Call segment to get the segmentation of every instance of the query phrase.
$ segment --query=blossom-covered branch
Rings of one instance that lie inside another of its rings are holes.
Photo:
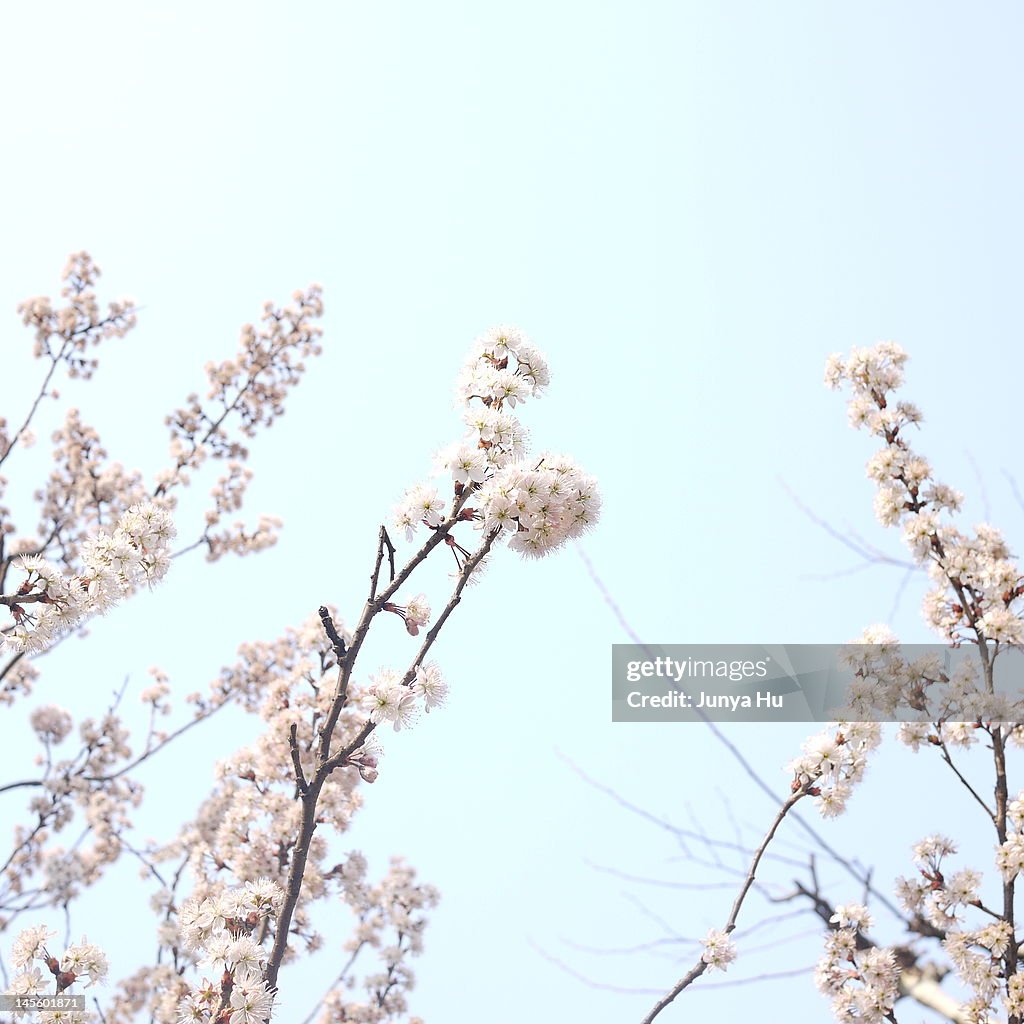
[[[906,659],[889,630],[877,626],[865,632],[863,653],[850,656],[861,682],[852,695],[851,710],[879,717],[910,717],[900,728],[900,739],[913,750],[936,750],[958,784],[967,790],[997,839],[996,864],[1000,874],[999,899],[991,908],[982,894],[983,874],[969,866],[950,875],[944,863],[958,851],[956,842],[937,833],[918,844],[914,852],[920,878],[899,880],[898,894],[907,913],[932,925],[960,980],[974,995],[962,1006],[963,1019],[978,1023],[993,1020],[1000,1001],[1008,1024],[1019,1024],[1024,1017],[1024,975],[1018,972],[1019,938],[1016,933],[1015,880],[1024,863],[1024,794],[1012,801],[1008,770],[1008,746],[1024,743],[1020,725],[1024,703],[996,690],[995,663],[1011,647],[1024,643],[1024,580],[999,531],[987,523],[966,535],[949,520],[961,507],[963,495],[935,479],[930,463],[914,450],[906,434],[923,419],[917,407],[895,396],[903,383],[906,352],[887,341],[869,349],[855,349],[849,357],[831,356],[826,368],[826,384],[851,387],[850,423],[878,437],[883,445],[868,463],[868,474],[878,485],[874,510],[883,526],[900,526],[914,561],[926,569],[935,586],[924,600],[925,619],[954,646],[969,642],[977,651],[977,664],[964,663],[950,676],[936,657]],[[988,741],[994,800],[990,805],[954,761],[950,750],[974,748],[983,737]],[[820,976],[823,987],[837,997],[837,1016],[846,1020],[850,1014],[841,981],[850,955],[832,939]],[[858,1008],[857,1016],[875,1020],[866,1009]]]
[[[330,836],[344,833],[362,801],[360,787],[377,779],[383,750],[377,732],[385,722],[398,731],[445,703],[448,686],[437,664],[427,659],[466,592],[502,540],[528,558],[548,554],[595,524],[601,504],[593,481],[564,456],[542,453],[526,462],[526,434],[512,410],[541,393],[549,378],[545,361],[518,331],[502,327],[486,333],[474,346],[458,387],[468,433],[440,456],[435,480],[409,489],[393,520],[408,543],[424,528],[423,540],[400,565],[387,527],[380,529],[368,596],[351,633],[332,606],[324,606],[303,625],[273,642],[242,645],[238,664],[222,672],[209,699],[191,695],[195,718],[167,734],[156,729],[156,715],[170,712],[171,683],[160,671],[145,696],[152,713],[144,754],[132,756],[113,712],[100,730],[105,761],[90,750],[77,759],[53,760],[51,753],[71,731],[70,718],[56,706],[38,723],[48,765],[43,779],[18,781],[6,791],[41,787],[39,828],[24,835],[21,868],[42,864],[45,823],[71,820],[65,793],[87,794],[93,804],[109,799],[108,862],[128,848],[160,885],[151,902],[159,917],[157,961],[120,981],[117,994],[103,1011],[106,1024],[126,1024],[146,1014],[159,1024],[263,1022],[270,1017],[285,964],[323,942],[313,921],[314,905],[335,894],[359,922],[336,982],[319,1006],[321,1024],[349,1021],[383,1024],[404,1016],[413,977],[407,961],[421,950],[427,912],[437,901],[437,891],[416,881],[413,869],[396,860],[381,885],[367,884],[365,859],[355,850],[335,857]],[[320,313],[318,292],[283,312],[268,310],[263,330],[250,335],[238,360],[211,369],[213,410],[194,400],[172,420],[176,462],[152,495],[158,509],[206,456],[241,459],[245,450],[222,431],[228,415],[239,411],[244,435],[278,415],[281,398],[302,372],[288,352],[315,345],[306,319]],[[174,838],[139,850],[126,841],[125,799],[142,799],[130,771],[228,702],[261,716],[266,727],[256,741],[219,761],[214,788]],[[356,663],[371,629],[385,632],[401,621],[399,637],[418,638],[399,665],[366,672]],[[429,559],[454,559],[453,586],[437,616],[426,594],[411,591],[412,578]],[[381,968],[364,976],[365,1000],[352,999],[355,964],[376,949]],[[23,891],[18,913],[34,908],[48,894],[46,885]],[[217,498],[228,502],[245,475],[235,469]],[[34,582],[22,597],[47,593]],[[28,599],[10,602],[9,607],[36,606]]]

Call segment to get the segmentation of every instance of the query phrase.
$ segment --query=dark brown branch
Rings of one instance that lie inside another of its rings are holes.
[[[11,607],[24,604],[43,603],[52,603],[45,593],[26,593],[24,594],[0,595],[0,604]]]
[[[44,780],[23,780],[18,782],[10,783],[0,786],[0,793],[6,792],[20,788],[36,787],[40,787],[44,784]]]
[[[296,786],[298,794],[305,794],[308,788],[301,764],[300,753],[297,742],[297,724],[293,722],[290,728],[289,737],[289,743],[291,758],[295,772]]]
[[[25,651],[16,653],[0,672],[0,682],[2,682],[10,672],[25,656]]]
[[[371,578],[370,599],[372,600],[376,595],[380,570],[382,565],[385,548],[388,553],[389,568],[390,572],[389,582],[393,582],[395,577],[395,549],[385,527],[382,523],[379,530],[376,560]]]
[[[340,666],[346,654],[346,647],[345,642],[337,630],[326,606],[322,606],[318,609],[318,613],[325,632],[332,645],[333,650]]]
[[[336,769],[345,765],[349,759],[365,742],[376,728],[376,724],[367,720],[354,740],[350,741],[347,745],[323,762],[316,775],[323,773],[325,778]]]
[[[419,550],[381,593],[368,597],[355,629],[345,657],[341,664],[338,681],[330,710],[320,732],[319,757],[324,760],[328,757],[333,733],[346,702],[353,665],[367,635],[373,618],[394,595],[411,574],[447,536],[459,520],[459,512],[473,492],[473,488],[466,488],[454,504],[451,516],[435,529]]]
[[[403,677],[402,684],[409,685],[415,678],[417,669],[423,662],[445,623],[461,600],[462,594],[472,575],[489,552],[501,529],[494,529],[488,535],[477,551],[470,556],[464,564],[456,586],[449,601],[425,636],[420,648],[412,664]]]
[[[332,772],[345,765],[376,728],[375,722],[367,720],[357,735],[333,755],[329,751],[334,730],[347,701],[348,684],[356,658],[373,619],[415,569],[444,538],[459,519],[458,513],[472,491],[467,487],[455,504],[450,518],[441,524],[384,591],[368,599],[340,667],[339,679],[328,716],[321,731],[315,770],[304,791],[300,790],[302,809],[300,832],[293,849],[284,902],[278,918],[273,948],[267,964],[266,979],[270,989],[276,989],[278,975],[287,947],[291,921],[298,903],[308,855],[317,822],[317,804],[322,790]],[[490,533],[477,551],[466,563],[447,606],[427,634],[411,667],[406,674],[406,683],[415,676],[415,670],[434,642],[441,628],[460,601],[462,592],[473,572],[489,551],[499,533],[496,529]],[[384,547],[383,538],[378,545],[378,570]],[[297,759],[297,748],[293,747],[293,765]]]

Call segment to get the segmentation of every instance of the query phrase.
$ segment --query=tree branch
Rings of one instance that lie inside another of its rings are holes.
[[[758,867],[767,849],[783,820],[801,798],[807,795],[807,789],[805,785],[795,792],[784,802],[753,857],[746,877],[734,901],[723,931],[727,935],[735,930],[738,917],[747,896],[754,884]],[[708,965],[702,958],[659,1000],[643,1020],[642,1024],[651,1024],[672,1001],[707,970]]]

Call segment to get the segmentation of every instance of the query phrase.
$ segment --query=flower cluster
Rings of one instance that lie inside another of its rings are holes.
[[[530,466],[524,463],[528,437],[513,410],[543,391],[550,379],[546,361],[518,329],[505,326],[493,328],[477,339],[456,384],[468,432],[461,441],[440,453],[440,466],[451,475],[456,497],[466,490],[479,491],[479,509],[465,508],[461,514],[500,539],[508,537],[510,547],[526,556],[541,557],[590,529],[597,521],[601,504],[595,481],[566,456],[543,452]],[[419,484],[410,489],[395,509],[392,519],[410,541],[419,523],[435,530],[442,522],[446,501],[432,484]]]
[[[919,872],[918,877],[911,879],[901,877],[897,879],[896,890],[901,906],[913,920],[923,920],[943,934],[961,928],[966,908],[980,906],[979,894],[982,878],[980,873],[972,869],[963,869],[947,876],[943,869],[943,859],[956,853],[956,845],[949,839],[940,835],[933,835],[916,844],[913,851],[915,863]]]
[[[1005,880],[1009,882],[1016,878],[1024,868],[1024,792],[1020,792],[1014,800],[1010,802],[1007,811],[1007,838],[996,850],[996,863]]]
[[[863,778],[867,765],[867,755],[881,743],[881,726],[875,722],[839,722],[804,741],[803,754],[788,765],[786,770],[793,775],[792,788],[794,793],[803,788],[816,799],[818,808],[823,817],[833,817],[843,812],[855,786]]]
[[[413,636],[417,636],[422,626],[427,624],[431,616],[431,609],[424,594],[419,594],[408,601],[406,605],[402,606],[392,602],[384,603],[383,610],[397,614],[404,621],[407,632]]]
[[[133,507],[153,506],[172,514],[179,500],[175,489],[190,483],[190,475],[209,458],[227,458],[227,470],[213,489],[213,504],[197,537],[185,550],[204,544],[211,562],[230,552],[246,555],[274,544],[282,522],[274,516],[262,516],[256,526],[222,521],[241,507],[249,477],[245,441],[280,415],[287,395],[304,373],[304,358],[318,353],[322,304],[318,285],[295,293],[291,303],[279,309],[268,302],[260,326],[245,325],[237,358],[207,365],[209,390],[204,403],[194,396],[170,417],[172,466],[158,473],[155,487],[146,485],[141,473],[110,459],[96,431],[75,407],[68,410],[54,437],[53,466],[35,495],[39,503],[36,535],[19,535],[10,507],[3,503],[8,479],[0,475],[0,603],[12,611],[13,624],[0,623],[0,652],[9,655],[0,666],[0,706],[31,692],[39,671],[26,656],[47,648],[60,633],[129,594],[134,570],[152,582],[166,568],[163,548],[146,551],[140,565],[132,565],[134,553],[118,550],[120,523]],[[25,416],[12,420],[0,416],[0,466],[35,440],[34,420],[44,408],[43,399],[60,397],[52,382],[59,367],[72,377],[90,377],[97,364],[85,352],[103,339],[123,334],[135,325],[135,306],[129,301],[110,302],[103,313],[94,289],[100,272],[87,253],[73,253],[64,272],[63,303],[43,297],[30,298],[18,308],[25,323],[36,330],[36,354],[48,363],[40,387]],[[29,578],[11,593],[8,581],[21,567]]]
[[[1007,671],[997,673],[996,652],[992,652],[987,675],[984,679],[972,649],[951,650],[943,656],[933,650],[917,656],[908,656],[889,630],[878,625],[866,629],[861,639],[842,648],[839,659],[853,674],[846,689],[846,703],[833,714],[847,720],[900,721],[899,740],[916,752],[924,745],[946,750],[953,748],[968,749],[992,734],[992,728],[1003,727],[1005,738],[1019,746],[1024,740],[1021,730],[1011,725],[1024,719],[1024,699],[1013,694],[1018,665],[1005,649],[999,653],[999,668]],[[986,679],[991,678],[997,684],[989,688]]]
[[[370,682],[359,699],[360,709],[372,723],[390,722],[397,731],[414,723],[417,714],[416,695],[412,690],[403,684],[399,675],[393,670],[385,668],[370,676]]]
[[[252,878],[267,877],[285,886],[287,862],[282,866],[281,849],[298,831],[303,809],[295,799],[296,771],[291,749],[293,728],[295,755],[306,779],[315,772],[318,729],[334,702],[339,670],[318,618],[312,615],[297,629],[290,629],[277,641],[243,644],[239,663],[223,672],[214,691],[226,693],[262,718],[265,728],[255,740],[222,759],[217,766],[218,783],[200,807],[195,819],[185,827],[191,867],[201,882],[215,889],[231,873],[239,885]],[[318,806],[319,823],[344,833],[361,800],[356,791],[359,779],[354,772],[336,772],[324,783]],[[366,717],[354,703],[344,708],[338,722],[339,742],[354,739]],[[303,892],[302,905],[322,894],[312,871]],[[320,844],[309,859],[313,865],[328,854]],[[176,857],[179,845],[171,842],[160,857]]]
[[[168,512],[152,503],[147,502],[127,509],[112,531],[87,541],[82,549],[82,569],[74,576],[65,575],[57,566],[38,556],[24,556],[17,565],[27,577],[14,594],[0,600],[10,608],[15,625],[2,633],[4,647],[13,652],[32,652],[44,650],[63,634],[93,614],[102,614],[138,589],[144,583],[152,584],[164,576],[170,565],[169,543],[176,533]],[[28,611],[32,606],[40,606],[38,613]]]
[[[1003,972],[1001,961],[1005,956],[1013,939],[1013,930],[1007,922],[998,920],[976,929],[951,930],[943,939],[943,947],[952,964],[960,981],[974,993],[961,1007],[966,1020],[982,1022],[990,1021],[999,998]],[[1019,1001],[1019,988],[1015,997],[1011,976],[1004,998],[1008,1009]]]
[[[529,557],[541,557],[587,531],[596,523],[600,508],[600,499],[593,479],[585,474],[566,456],[544,454],[532,471],[506,467],[487,481],[480,496],[484,528],[499,529],[510,537],[509,547]]]
[[[826,384],[836,389],[845,381],[854,391],[848,409],[852,426],[865,428],[885,444],[868,462],[868,475],[879,485],[874,507],[879,521],[886,526],[902,525],[904,539],[915,560],[926,568],[936,587],[926,598],[924,609],[929,623],[952,641],[980,639],[1015,644],[1024,642],[1024,623],[1020,620],[1024,581],[999,531],[986,523],[977,527],[974,536],[964,535],[943,517],[960,509],[963,495],[934,479],[929,462],[910,447],[905,428],[921,423],[921,412],[910,403],[894,399],[893,393],[903,382],[906,353],[895,343],[885,342],[869,349],[855,349],[848,359],[832,355],[826,367]]]
[[[37,537],[15,537],[10,549],[11,553],[40,555],[51,559],[69,573],[77,571],[83,545],[98,532],[106,532],[129,507],[151,500],[141,474],[127,469],[119,462],[110,460],[97,431],[84,421],[78,408],[67,410],[62,426],[53,432],[53,466],[38,497],[41,501]],[[170,512],[171,504],[162,500],[158,503]]]
[[[506,408],[513,409],[530,397],[538,397],[550,382],[550,373],[544,357],[516,327],[501,325],[490,329],[476,339],[456,382],[457,402],[469,408],[474,399],[480,400],[485,408],[497,412]],[[506,428],[511,435],[518,429],[513,423]],[[472,419],[472,414],[467,413],[467,419]],[[493,438],[484,437],[488,442]]]
[[[443,704],[447,698],[448,688],[436,664],[417,665],[412,685],[407,685],[397,673],[389,669],[380,669],[376,675],[370,677],[370,683],[362,692],[359,698],[359,707],[373,724],[392,723],[395,731],[413,724],[418,716],[421,701],[426,712]]]
[[[43,743],[48,746],[62,742],[70,732],[73,724],[71,716],[65,710],[54,705],[41,705],[34,709],[30,716],[30,723],[33,730]]]
[[[350,992],[358,980],[351,971],[345,973],[326,998],[316,1019],[318,1024],[379,1024],[400,1020],[415,1024],[420,1018],[408,1018],[407,994],[416,981],[408,961],[423,951],[423,935],[427,922],[426,912],[436,906],[440,896],[435,887],[417,882],[415,871],[400,858],[393,858],[388,873],[379,885],[368,885],[365,880],[366,860],[356,851],[336,869],[343,880],[343,898],[356,916],[358,923],[352,936],[345,944],[345,950],[353,959],[362,952],[375,950],[378,960],[377,969],[363,976],[361,984],[368,998],[354,1001]]]
[[[441,459],[450,480],[412,489],[399,520],[410,539],[422,523],[430,531],[420,549],[401,567],[383,526],[369,596],[351,633],[329,606],[273,642],[243,644],[238,663],[222,671],[208,696],[189,695],[193,718],[159,731],[156,723],[174,711],[171,679],[157,668],[140,695],[150,722],[144,743],[133,753],[117,697],[105,717],[79,723],[80,750],[63,756],[77,725],[68,712],[52,703],[35,709],[28,720],[40,745],[39,776],[10,786],[27,789],[30,824],[14,829],[14,852],[0,873],[1,925],[45,905],[67,906],[126,851],[140,861],[143,877],[159,885],[149,902],[156,916],[157,960],[123,979],[102,1014],[107,1024],[129,1024],[143,1017],[161,1024],[265,1024],[271,1014],[279,967],[324,945],[314,915],[315,905],[334,894],[357,919],[340,980],[316,1011],[323,1022],[410,1023],[406,998],[415,981],[408,960],[420,952],[429,909],[437,903],[437,890],[417,882],[414,871],[397,859],[381,883],[367,883],[365,859],[350,853],[334,867],[333,839],[346,831],[380,765],[376,727],[387,722],[397,730],[445,703],[449,689],[436,663],[425,659],[472,576],[500,537],[525,554],[544,554],[594,524],[600,507],[594,483],[567,458],[548,454],[524,464],[526,434],[514,413],[549,382],[545,361],[518,332],[502,327],[481,338],[458,384],[468,435]],[[319,352],[320,292],[314,286],[280,311],[268,305],[261,326],[244,328],[237,358],[206,367],[210,385],[205,400],[193,395],[170,418],[172,464],[149,490],[140,475],[108,461],[95,433],[73,409],[58,435],[57,467],[42,495],[54,535],[0,545],[0,586],[11,568],[25,575],[1,600],[16,620],[3,631],[0,701],[30,688],[35,676],[22,655],[43,650],[59,636],[166,573],[177,492],[208,459],[225,461],[200,538],[212,560],[228,549],[243,554],[272,544],[279,522],[266,517],[254,531],[222,522],[240,508],[250,476],[245,441],[281,414],[286,393],[300,380],[305,356]],[[264,720],[256,739],[217,762],[212,789],[176,834],[132,846],[130,812],[143,798],[133,770],[191,727],[232,703]],[[353,674],[362,643],[378,619],[417,639],[402,670],[384,667],[370,677]],[[408,578],[436,548],[453,550],[459,570],[448,602],[436,616],[425,593],[406,598]],[[106,964],[84,942],[55,961],[68,980],[101,980]],[[724,969],[735,953],[725,935],[706,944],[709,966]],[[483,532],[475,553],[461,546],[453,532]],[[362,976],[363,995],[353,965],[360,954],[378,959]],[[49,962],[43,931],[24,941]],[[0,531],[11,534],[7,510],[0,507]],[[75,823],[76,839],[66,848],[58,845]]]
[[[96,345],[105,338],[124,336],[136,323],[136,308],[133,300],[125,299],[109,303],[107,311],[102,313],[94,289],[101,272],[88,253],[83,251],[71,255],[62,275],[64,284],[62,295],[68,304],[56,309],[48,297],[34,297],[23,302],[17,307],[24,324],[35,330],[35,356],[67,363],[69,376],[88,379],[97,366],[96,359],[86,359],[83,355],[89,345]]]
[[[726,932],[715,929],[710,929],[702,940],[703,951],[701,957],[702,962],[708,965],[708,969],[725,971],[736,958],[737,952],[735,945]]]
[[[10,981],[7,992],[14,996],[37,996],[45,994],[76,994],[71,991],[76,984],[88,988],[104,981],[109,971],[109,965],[105,953],[85,937],[78,943],[69,946],[58,956],[48,944],[57,933],[43,925],[22,930],[15,941],[11,953],[11,964],[20,971]],[[47,1011],[40,1011],[34,1015],[35,1020],[48,1024],[50,1020],[82,1022],[87,1018],[81,1011],[64,1011],[58,1017]]]
[[[285,894],[277,884],[266,878],[261,878],[234,889],[223,889],[203,899],[191,898],[179,910],[178,923],[185,951],[200,953],[200,968],[217,979],[215,984],[206,978],[183,998],[179,1007],[180,1023],[211,1024],[222,1019],[221,1011],[228,1011],[230,1024],[266,1024],[271,1014],[273,996],[264,979],[264,969],[269,951],[263,944],[273,919],[283,904]]]
[[[825,952],[815,971],[816,984],[822,993],[832,998],[834,1014],[838,1020],[858,1020],[876,1024],[886,1019],[899,995],[899,972],[893,951],[877,947],[868,942],[859,941],[872,924],[871,916],[863,905],[849,904],[837,907],[831,919],[834,929],[826,935]]]
[[[207,546],[207,561],[214,562],[229,552],[243,556],[264,550],[276,544],[283,522],[280,517],[266,514],[261,515],[255,528],[249,529],[242,520],[236,519],[231,526],[214,533],[214,528],[221,524],[223,516],[241,509],[248,484],[254,472],[233,458],[228,463],[228,472],[221,476],[211,492],[215,504],[205,515],[206,525],[203,536]],[[205,451],[205,447],[199,447],[194,455],[201,459],[200,453]]]
[[[96,882],[123,851],[122,835],[130,826],[130,810],[138,805],[143,791],[133,780],[114,769],[132,753],[127,745],[128,733],[118,716],[110,711],[99,719],[86,718],[78,725],[79,749],[62,757],[58,749],[70,735],[74,725],[68,712],[51,704],[36,709],[30,717],[31,726],[44,747],[46,772],[30,791],[34,793],[28,805],[34,823],[30,828],[19,824],[13,830],[14,848],[0,876],[0,905],[9,921],[26,909],[45,905],[60,906],[75,898],[83,888]],[[86,827],[68,849],[60,845],[60,838],[75,823]],[[44,890],[45,898],[33,894]]]
[[[1006,780],[1006,745],[1023,742],[1020,726],[1024,703],[998,691],[996,668],[1024,638],[1021,616],[1024,581],[999,531],[984,523],[965,535],[949,521],[962,505],[962,495],[934,478],[931,466],[908,442],[907,429],[922,422],[919,409],[893,395],[902,384],[907,356],[899,346],[886,342],[869,349],[855,349],[849,357],[831,356],[826,369],[826,384],[851,386],[850,423],[879,437],[883,445],[867,464],[868,475],[876,484],[875,513],[884,526],[900,526],[914,561],[926,570],[935,587],[924,600],[925,620],[958,650],[977,652],[972,658],[905,657],[891,632],[878,626],[866,631],[862,646],[851,646],[845,658],[856,674],[846,712],[902,721],[898,736],[911,750],[937,749],[946,765],[984,810],[999,839],[995,859],[1003,882],[995,910],[984,903],[981,872],[968,867],[953,871],[945,864],[956,852],[956,843],[940,834],[927,837],[913,848],[917,877],[897,880],[897,894],[911,931],[940,941],[958,980],[971,994],[955,1008],[955,1019],[981,1024],[992,1021],[1000,998],[1013,1023],[1024,1017],[1024,982],[1016,971],[1018,941],[1013,928],[1013,885],[1024,866],[1024,793],[1010,801]],[[819,984],[836,999],[836,1017],[878,1019],[888,1012],[896,992],[892,971],[868,942],[857,939],[871,923],[861,914],[839,909],[825,959],[819,967]],[[992,807],[953,760],[953,752],[982,744],[992,751],[995,801]],[[870,954],[877,962],[878,978],[867,980],[863,961]]]
[[[284,400],[305,374],[305,359],[321,353],[322,328],[315,322],[323,315],[322,287],[315,284],[293,293],[292,302],[280,309],[266,302],[260,325],[243,325],[236,357],[205,366],[209,387],[204,401],[197,393],[189,395],[185,404],[165,419],[171,431],[172,466],[159,474],[156,493],[161,496],[179,484],[188,484],[191,474],[209,458],[227,460],[227,471],[213,488],[214,505],[206,514],[206,528],[203,535],[209,561],[215,561],[228,552],[243,554],[259,551],[275,544],[281,520],[271,516],[262,517],[256,530],[248,531],[240,521],[218,533],[212,532],[225,516],[240,508],[252,473],[243,465],[249,454],[245,442],[254,437],[260,427],[270,427],[284,412]],[[233,416],[239,420],[239,437],[228,430],[228,419]]]

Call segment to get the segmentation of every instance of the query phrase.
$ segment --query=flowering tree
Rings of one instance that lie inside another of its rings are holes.
[[[826,924],[825,952],[814,973],[818,988],[830,998],[836,1020],[898,1021],[900,999],[908,998],[957,1024],[1024,1021],[1024,975],[1015,883],[1024,864],[1024,792],[1013,792],[1011,754],[1024,744],[1024,700],[999,688],[996,672],[1024,641],[1024,580],[999,531],[985,523],[967,534],[953,524],[963,496],[934,478],[930,463],[913,448],[907,430],[921,422],[919,409],[898,397],[907,357],[899,345],[884,343],[827,361],[826,384],[850,389],[849,420],[882,442],[866,468],[878,487],[874,511],[882,525],[899,528],[915,562],[934,583],[923,604],[926,620],[952,648],[967,647],[972,655],[948,672],[938,655],[910,658],[885,626],[871,626],[845,655],[856,679],[839,720],[804,744],[803,753],[787,766],[791,789],[760,841],[750,845],[744,877],[723,925],[707,933],[693,965],[656,1003],[643,1020],[649,1024],[706,972],[726,969],[737,956],[736,931],[751,893],[763,889],[764,869],[774,840],[787,819],[796,819],[821,853],[848,873],[855,885],[849,902],[834,906],[823,897],[813,860],[788,892],[772,901],[800,901]],[[968,832],[986,829],[995,854],[990,864],[958,864],[958,837],[930,834],[913,847],[911,876],[896,879],[894,892],[828,844],[821,832],[800,819],[796,807],[810,802],[825,819],[842,814],[882,737],[881,722],[899,720],[898,741],[935,761],[935,771],[969,793],[978,816]],[[739,849],[736,844],[688,833],[710,850]],[[879,941],[879,926],[900,935],[890,946]],[[765,786],[734,747],[745,768]],[[985,786],[972,781],[980,774],[988,776]]]
[[[595,524],[601,504],[593,481],[565,456],[544,452],[529,458],[518,407],[543,392],[550,378],[544,357],[513,327],[494,328],[476,340],[456,385],[466,434],[439,456],[433,479],[409,489],[391,515],[398,545],[384,524],[377,535],[368,592],[350,630],[330,605],[274,640],[246,643],[205,694],[178,695],[159,668],[141,696],[152,714],[142,740],[130,736],[119,697],[104,712],[76,723],[57,702],[60,682],[41,674],[37,659],[61,643],[79,643],[86,624],[175,570],[187,553],[204,548],[208,562],[273,545],[280,522],[265,516],[253,529],[223,521],[244,504],[250,440],[271,425],[320,346],[321,291],[313,285],[281,309],[267,303],[260,324],[243,327],[236,357],[206,366],[208,390],[169,414],[170,460],[150,482],[109,459],[96,434],[73,408],[53,435],[55,467],[39,491],[36,534],[19,534],[12,509],[0,504],[0,602],[11,615],[0,627],[0,701],[6,707],[42,696],[29,718],[41,751],[37,769],[0,786],[2,799],[29,798],[0,867],[0,929],[10,935],[6,991],[36,1001],[35,1020],[255,1023],[271,1018],[282,966],[320,945],[315,905],[340,898],[357,922],[334,981],[317,1010],[319,1024],[408,1020],[409,960],[422,949],[424,927],[438,894],[398,858],[380,882],[368,882],[366,861],[357,851],[338,856],[328,839],[345,831],[379,770],[379,727],[401,730],[444,703],[448,686],[431,655],[442,628],[502,542],[526,558],[543,557]],[[64,273],[63,305],[38,297],[19,307],[43,367],[41,386],[21,421],[0,420],[0,465],[16,463],[18,449],[29,445],[58,371],[88,379],[97,369],[94,347],[135,327],[137,309],[131,301],[113,302],[102,312],[94,291],[99,271],[85,252],[72,257]],[[77,995],[112,974],[106,953],[88,940],[56,942],[56,931],[31,919],[36,913],[69,907],[126,855],[139,859],[157,887],[150,902],[156,918],[137,922],[140,938],[157,934],[156,958],[117,978],[111,994],[68,1012],[38,998]],[[263,720],[259,738],[221,760],[210,792],[197,794],[195,815],[167,840],[138,849],[131,842],[132,812],[146,796],[133,773],[199,723],[232,705]],[[368,672],[358,659],[371,629],[392,615],[402,621],[411,648],[400,663]],[[180,520],[178,498],[210,459],[224,467],[212,489],[212,505],[199,522]],[[436,615],[426,594],[413,592],[410,580],[431,557],[452,559],[451,589]],[[166,715],[177,716],[174,728],[157,728]],[[8,478],[0,476],[0,501],[6,497]]]

